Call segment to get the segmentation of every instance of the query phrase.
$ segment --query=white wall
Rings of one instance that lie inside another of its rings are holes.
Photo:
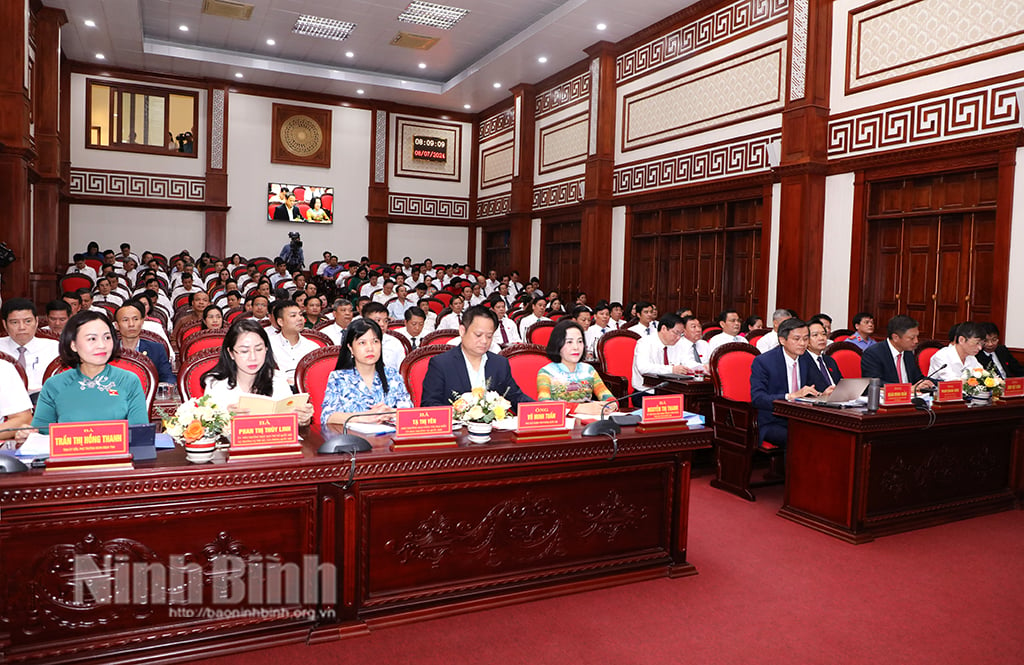
[[[626,208],[622,206],[612,207],[612,225],[610,279],[610,301],[623,302],[625,251],[626,221]]]
[[[761,259],[769,261],[769,269],[767,297],[763,307],[764,316],[768,319],[768,314],[776,309],[778,269],[777,261],[779,254],[779,246],[781,211],[781,183],[774,183],[772,187],[771,212],[771,226],[770,255]]]
[[[419,262],[426,258],[431,258],[434,263],[455,263],[464,264],[470,261],[467,255],[469,236],[469,229],[465,227],[437,226],[414,224],[389,224],[387,249],[387,262],[400,262],[405,255],[411,257],[414,263]]]
[[[129,242],[136,255],[148,250],[164,253],[168,256],[186,248],[194,256],[198,256],[205,244],[205,213],[198,211],[138,208],[86,205],[70,205],[69,244],[71,253],[84,252],[89,241],[96,240],[102,249],[115,249],[122,242]]]
[[[1011,347],[1024,347],[1024,299],[1015,297],[1015,283],[1012,270],[1024,266],[1024,196],[1019,195],[1024,189],[1024,148],[1018,148],[1016,152],[1016,162],[1014,188],[1015,196],[1013,200],[1011,230],[1010,251],[1011,281],[1006,306],[1006,321],[1003,333],[1003,343]]]
[[[848,328],[848,319],[850,284],[850,276],[855,175],[851,173],[828,176],[825,183],[825,204],[823,254],[822,258],[821,311],[833,316],[833,328]]]
[[[368,230],[367,222],[371,124],[371,111],[341,107],[324,107],[333,110],[331,168],[306,167],[270,163],[270,131],[274,99],[232,93],[228,106],[228,199],[231,209],[227,215],[227,253],[238,252],[245,256],[276,256],[288,241],[287,232],[298,231],[302,236],[307,264],[321,258],[322,251],[329,250],[346,260],[367,254]],[[334,224],[324,225],[267,221],[267,186],[272,182],[334,187]]]

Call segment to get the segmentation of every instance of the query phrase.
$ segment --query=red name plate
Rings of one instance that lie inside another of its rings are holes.
[[[232,427],[231,450],[238,451],[248,448],[282,446],[294,445],[298,443],[298,431],[297,414],[293,412],[284,414],[245,416],[235,416],[232,420]]]
[[[567,407],[565,402],[546,401],[548,402],[521,403],[518,409],[518,420],[517,433],[526,433],[549,430],[565,429],[565,422]]]
[[[418,408],[398,409],[396,416],[396,438],[435,437],[452,437],[452,427],[453,411],[451,407],[431,407],[429,408]]]
[[[682,394],[675,395],[667,395],[647,396],[643,398],[642,424],[649,424],[676,421],[684,419],[683,398]]]
[[[938,387],[936,395],[936,400],[940,402],[945,402],[962,401],[963,397],[963,388],[962,381],[958,380],[952,381],[942,381],[938,382]]]
[[[1014,378],[1006,378],[1003,393],[1003,398],[1009,398],[1024,397],[1024,377],[1018,377]]]
[[[50,461],[101,459],[113,456],[128,456],[128,424],[126,420],[83,423],[52,424],[49,428],[50,446]]]
[[[899,384],[886,384],[883,389],[883,400],[886,405],[910,404],[913,389],[911,384],[907,383]]]

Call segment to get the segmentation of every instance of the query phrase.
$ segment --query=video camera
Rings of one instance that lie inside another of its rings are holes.
[[[16,260],[16,254],[4,243],[0,243],[0,269],[6,268]]]

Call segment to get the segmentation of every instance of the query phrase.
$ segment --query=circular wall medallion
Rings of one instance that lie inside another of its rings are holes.
[[[290,153],[298,157],[308,157],[317,153],[323,144],[323,131],[317,122],[308,116],[304,115],[294,115],[284,121],[280,129],[280,138],[283,146]]]

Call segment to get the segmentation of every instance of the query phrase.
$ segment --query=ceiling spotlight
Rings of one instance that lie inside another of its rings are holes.
[[[105,55],[102,53],[97,53],[96,55],[95,53],[95,58],[99,60],[103,60],[105,59]]]
[[[96,25],[95,21],[91,19],[88,19],[84,21],[84,25],[87,27],[93,28],[97,26]]]
[[[183,32],[187,32],[189,31],[189,27],[188,26],[183,24],[179,26],[179,30]]]
[[[546,56],[542,56],[538,57],[538,63],[544,64],[548,62],[548,58]]]
[[[493,88],[497,89],[501,88],[502,84],[500,82],[497,82],[493,83]]]
[[[599,23],[595,26],[597,30],[602,31],[606,30],[607,26],[605,23]]]
[[[270,46],[272,46],[276,45],[276,41],[274,39],[270,38],[266,40],[266,44]]]
[[[471,105],[469,104],[465,104],[464,103],[463,108],[467,110],[471,109]]]
[[[353,58],[355,54],[351,51],[347,51],[345,54],[345,57],[349,58]]]
[[[239,72],[237,72],[233,75],[237,78],[240,79],[244,77],[243,73]]]
[[[422,62],[418,64],[418,68],[422,69],[426,69],[427,65],[427,64]]]
[[[362,89],[357,89],[356,92],[357,94],[362,95],[366,92]]]

